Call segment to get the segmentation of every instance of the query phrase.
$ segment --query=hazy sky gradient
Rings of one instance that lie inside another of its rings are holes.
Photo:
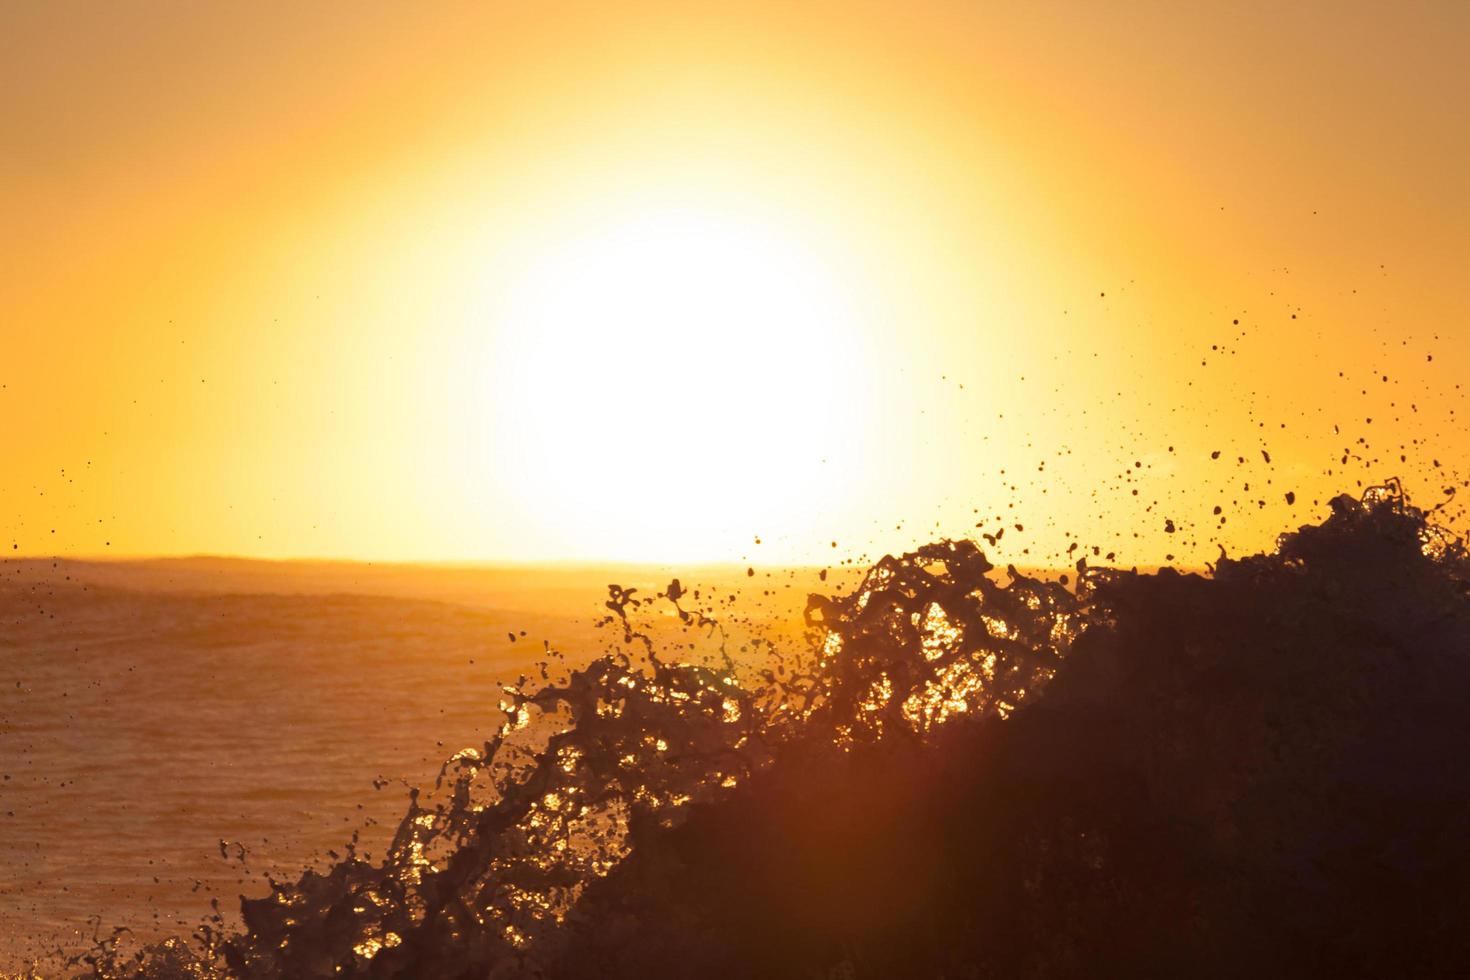
[[[1419,499],[1438,503],[1470,447],[1459,380],[1470,363],[1470,71],[1463,62],[1467,4],[786,4],[51,3],[0,7],[0,216],[0,540],[13,554],[221,553],[411,559],[807,560],[911,545],[933,534],[1012,528],[999,549],[1011,561],[1057,560],[1078,537],[1130,563],[1209,560],[1217,546],[1257,549],[1358,482],[1401,474]]]

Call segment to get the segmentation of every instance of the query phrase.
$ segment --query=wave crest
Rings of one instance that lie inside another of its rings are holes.
[[[1415,862],[1433,862],[1436,876],[1470,870],[1464,844],[1444,846],[1445,834],[1470,828],[1470,800],[1446,785],[1445,754],[1470,745],[1450,706],[1470,692],[1470,563],[1464,543],[1434,526],[1392,484],[1334,501],[1327,521],[1282,537],[1274,554],[1220,560],[1209,578],[1163,570],[1151,575],[1078,565],[1075,589],[1008,569],[1002,577],[972,541],[944,541],[877,562],[850,595],[808,599],[806,648],[739,663],[723,648],[710,664],[677,663],[628,614],[644,602],[670,603],[684,627],[721,639],[719,623],[691,608],[677,579],[651,601],[610,586],[607,625],[622,632],[623,650],[560,677],[507,688],[504,726],[486,745],[455,754],[430,790],[415,793],[383,861],[348,858],[242,903],[244,930],[230,935],[207,921],[191,942],[174,940],[126,957],[116,935],[71,962],[91,978],[482,977],[754,970],[793,975],[1068,973],[1114,964],[1197,967],[1198,954],[1252,933],[1269,948],[1275,932],[1249,923],[1280,905],[1266,887],[1337,913],[1336,919],[1282,911],[1298,938],[1341,927],[1370,907],[1342,847],[1362,848],[1410,870],[1387,878],[1412,890]],[[1388,808],[1343,827],[1326,802]],[[796,907],[778,898],[785,874],[820,899]],[[1427,877],[1450,908],[1470,897],[1451,877]],[[1387,786],[1411,795],[1422,812],[1408,819],[1386,801]],[[1425,949],[1460,950],[1424,916]],[[930,925],[899,941],[890,930],[925,909]],[[762,833],[806,848],[764,849],[747,838]],[[1236,875],[1223,891],[1211,875]]]

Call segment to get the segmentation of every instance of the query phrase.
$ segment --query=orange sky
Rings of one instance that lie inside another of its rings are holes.
[[[12,4],[0,9],[0,341],[0,538],[13,554],[217,553],[398,559],[819,560],[909,546],[930,536],[1011,527],[998,550],[1007,561],[1056,561],[1077,538],[1129,562],[1204,561],[1320,515],[1327,495],[1396,474],[1429,504],[1456,482],[1470,440],[1459,381],[1470,361],[1470,183],[1469,6],[1422,4],[787,4],[734,4]]]

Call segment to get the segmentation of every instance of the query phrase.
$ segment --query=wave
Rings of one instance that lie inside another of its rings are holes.
[[[241,901],[241,928],[215,914],[193,934],[132,951],[118,932],[69,959],[71,975],[110,980],[209,978],[680,976],[1046,976],[1119,973],[1438,974],[1470,969],[1470,788],[1461,771],[1470,733],[1470,559],[1462,540],[1434,526],[1393,484],[1333,501],[1329,519],[1282,537],[1273,553],[1220,561],[1205,575],[1089,567],[1053,582],[992,566],[975,542],[946,540],[877,563],[849,595],[809,598],[805,646],[730,652],[721,626],[677,580],[653,597],[610,585],[604,626],[619,633],[620,650],[573,671],[550,662],[505,691],[498,735],[449,759],[435,785],[415,792],[383,860],[355,854]],[[643,625],[649,609],[671,610],[677,637]],[[687,662],[691,638],[712,644],[710,657]]]

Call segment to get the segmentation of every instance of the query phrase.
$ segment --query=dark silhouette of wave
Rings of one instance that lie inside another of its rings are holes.
[[[1220,561],[1208,576],[1077,567],[1073,584],[997,572],[973,542],[945,541],[878,562],[852,594],[808,602],[808,649],[684,664],[631,614],[649,602],[674,609],[685,631],[720,635],[677,581],[651,599],[611,586],[608,625],[623,632],[624,652],[507,691],[500,735],[448,762],[438,784],[416,794],[383,861],[354,856],[242,902],[243,930],[205,921],[197,934],[126,955],[114,937],[73,959],[73,973],[104,978],[553,977],[1034,977],[1116,975],[1445,975],[1470,973],[1470,602],[1470,559],[1461,541],[1433,527],[1394,485],[1334,500],[1327,521],[1283,537],[1274,553]]]

